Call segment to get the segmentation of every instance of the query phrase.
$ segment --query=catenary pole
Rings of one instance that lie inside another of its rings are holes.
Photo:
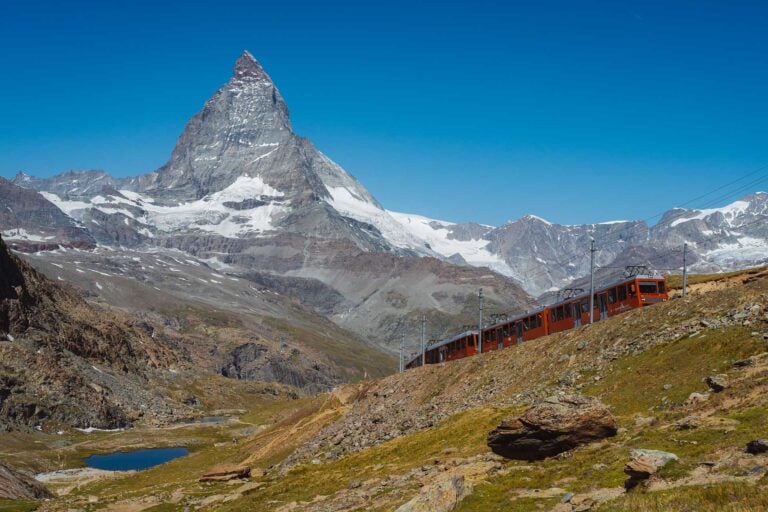
[[[421,330],[421,341],[422,363],[423,367],[426,363],[426,356],[425,335],[425,331],[426,315],[424,314],[422,315]]]
[[[479,334],[479,345],[478,349],[479,353],[482,353],[483,337],[483,289],[480,287],[478,296],[479,298],[479,320],[478,324]]]
[[[686,291],[687,285],[687,241],[683,247],[683,265],[682,288],[682,298],[685,299],[687,290]]]
[[[594,286],[595,254],[595,242],[594,238],[591,239],[590,254],[590,312],[589,323],[592,324],[594,320],[594,298],[595,290]]]

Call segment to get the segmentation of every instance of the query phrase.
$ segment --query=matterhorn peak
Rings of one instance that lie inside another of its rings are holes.
[[[248,78],[252,78],[265,79],[271,81],[261,65],[253,56],[251,53],[245,50],[236,61],[234,69],[234,77],[239,79]]]

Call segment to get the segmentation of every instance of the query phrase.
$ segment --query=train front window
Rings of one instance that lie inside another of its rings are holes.
[[[658,284],[658,293],[665,293],[665,285],[663,281],[659,281]]]
[[[640,293],[647,294],[657,294],[657,285],[655,281],[640,281],[639,285]]]

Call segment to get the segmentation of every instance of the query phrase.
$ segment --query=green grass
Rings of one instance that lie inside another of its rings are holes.
[[[708,274],[691,274],[687,276],[687,283],[690,285],[723,280],[736,276],[742,275],[746,276],[753,275],[768,269],[768,266],[722,273]],[[670,289],[682,289],[682,275],[670,275],[666,277],[669,290]]]
[[[763,486],[747,483],[723,483],[711,485],[677,488],[672,490],[647,493],[633,492],[597,508],[595,512],[755,512],[768,510],[768,490]]]
[[[619,416],[638,413],[646,415],[667,408],[661,404],[665,397],[671,404],[680,404],[694,391],[704,392],[708,388],[702,381],[707,375],[728,371],[732,366],[732,362],[765,351],[765,343],[751,336],[749,327],[730,327],[725,329],[707,330],[694,337],[686,337],[670,343],[652,348],[638,355],[624,357],[612,364],[610,369],[599,382],[587,386],[583,391],[587,394],[598,396]],[[672,386],[664,390],[665,385]]]
[[[511,414],[510,409],[482,408],[452,416],[436,427],[399,438],[345,457],[336,461],[319,465],[306,464],[298,467],[252,496],[246,497],[221,510],[272,510],[276,506],[269,501],[284,503],[294,501],[307,501],[319,495],[328,495],[347,487],[350,481],[380,478],[389,474],[400,474],[435,459],[468,457],[487,451],[486,442],[487,432],[499,423],[501,418]],[[449,447],[457,449],[455,453],[444,455],[442,451]]]
[[[40,502],[18,500],[8,500],[0,499],[0,512],[30,512],[38,509]]]
[[[682,431],[660,427],[684,416],[686,412],[676,410],[675,405],[680,404],[694,391],[704,392],[708,388],[701,380],[708,375],[731,370],[732,361],[765,351],[765,343],[750,336],[750,330],[741,326],[702,332],[697,336],[654,347],[640,354],[623,357],[613,362],[601,380],[585,387],[584,394],[597,395],[610,406],[620,426],[627,427],[625,432],[604,442],[579,448],[564,458],[557,457],[530,464],[528,469],[516,470],[517,463],[509,463],[510,473],[493,477],[481,485],[459,505],[459,512],[478,512],[492,510],[548,510],[556,502],[543,499],[517,499],[516,489],[543,489],[558,487],[576,493],[604,487],[620,487],[628,477],[622,471],[632,448],[645,448],[669,451],[678,455],[681,461],[668,464],[660,473],[663,478],[673,480],[686,476],[698,463],[708,460],[712,453],[720,448],[741,447],[749,440],[764,436],[768,425],[768,407],[761,405],[732,412],[724,409],[715,417],[724,419],[731,428],[705,427]],[[638,414],[656,416],[661,421],[657,426],[640,429],[634,426],[634,417]],[[723,396],[713,394],[710,405],[717,406]],[[606,510],[645,510],[640,504],[632,508],[611,508]],[[682,508],[678,510],[719,510],[715,508]],[[664,397],[669,400],[668,406],[661,406]],[[660,506],[648,510],[668,510]],[[664,390],[665,383],[672,387]]]

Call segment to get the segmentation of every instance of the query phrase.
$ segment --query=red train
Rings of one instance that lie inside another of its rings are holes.
[[[483,328],[482,352],[498,350],[543,336],[589,324],[589,294],[588,291],[534,311],[525,313]],[[668,300],[666,281],[663,277],[636,276],[595,291],[594,306],[594,321],[599,321],[635,308],[639,308]],[[473,356],[479,352],[479,330],[469,330],[429,345],[423,357],[428,365]],[[422,366],[422,354],[419,354],[406,365],[408,369]]]

